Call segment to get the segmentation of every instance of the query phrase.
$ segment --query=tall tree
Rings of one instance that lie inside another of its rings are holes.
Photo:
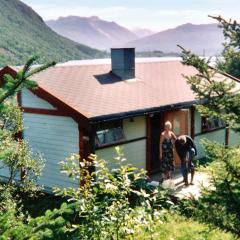
[[[191,87],[191,89],[196,93],[196,99],[200,102],[195,106],[201,115],[209,117],[216,118],[220,119],[226,123],[226,126],[235,130],[238,131],[240,130],[240,101],[239,86],[237,86],[235,81],[229,78],[219,74],[219,70],[213,68],[209,66],[210,61],[200,57],[188,51],[183,47],[179,46],[182,51],[182,60],[183,64],[187,65],[192,66],[197,69],[198,72],[192,76],[185,76],[187,82]]]
[[[25,141],[21,139],[17,139],[16,135],[23,130],[22,117],[21,109],[17,106],[16,99],[16,93],[25,88],[36,88],[37,84],[33,81],[29,80],[33,75],[42,71],[55,64],[55,61],[39,67],[33,67],[34,62],[37,60],[37,57],[32,57],[25,65],[22,70],[17,73],[15,78],[8,74],[4,75],[4,82],[0,89],[0,169],[4,169],[9,172],[5,186],[2,188],[0,185],[0,211],[5,206],[4,202],[6,199],[2,196],[7,196],[6,191],[14,192],[15,187],[21,187],[21,191],[30,191],[36,189],[34,183],[36,179],[41,173],[43,162],[41,157],[33,154]],[[15,179],[20,173],[20,169],[24,169],[25,174],[20,185],[16,184]]]
[[[235,20],[231,20],[230,18],[229,22],[220,16],[208,16],[218,21],[219,23],[219,27],[223,29],[223,33],[226,41],[223,44],[224,48],[220,57],[218,60],[217,64],[217,68],[230,74],[238,78],[240,78],[240,24]]]

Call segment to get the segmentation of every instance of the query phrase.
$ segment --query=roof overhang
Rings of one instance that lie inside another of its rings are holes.
[[[105,122],[112,121],[119,119],[123,119],[133,117],[142,116],[152,114],[154,114],[166,111],[175,110],[183,108],[188,108],[199,102],[196,100],[192,101],[180,103],[177,103],[168,105],[155,107],[151,108],[141,109],[127,112],[108,114],[110,115],[105,115],[94,117],[89,119],[91,124],[96,124],[101,122]]]

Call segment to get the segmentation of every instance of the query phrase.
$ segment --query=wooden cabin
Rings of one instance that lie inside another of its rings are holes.
[[[87,158],[90,153],[94,153],[110,162],[116,156],[115,146],[121,145],[127,161],[137,167],[146,169],[149,175],[159,171],[159,137],[166,120],[171,121],[176,135],[187,134],[194,138],[199,152],[198,158],[205,157],[199,142],[201,138],[206,138],[224,143],[226,138],[224,125],[220,120],[202,118],[193,106],[196,102],[194,94],[182,75],[193,75],[197,71],[192,67],[186,66],[181,63],[181,59],[135,59],[134,48],[120,48],[111,50],[111,62],[94,60],[71,62],[52,67],[32,77],[40,86],[35,90],[24,89],[18,96],[18,101],[23,110],[23,121],[24,125],[23,138],[28,141],[33,151],[41,153],[46,160],[46,165],[39,183],[47,187],[62,186],[68,186],[74,183],[62,174],[58,163],[73,153],[80,153],[82,158]],[[5,73],[16,74],[15,68],[6,67],[0,70],[0,78]],[[238,135],[230,131],[230,144],[238,144]],[[0,175],[7,176],[7,169],[1,169]],[[175,155],[175,164],[179,167],[179,159]],[[219,74],[223,78],[227,77]]]

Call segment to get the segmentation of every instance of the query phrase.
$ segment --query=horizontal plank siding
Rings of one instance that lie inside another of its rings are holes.
[[[69,117],[57,116],[43,115],[37,114],[24,113],[23,116],[24,128],[23,137],[28,141],[30,146],[35,153],[40,153],[46,161],[44,171],[43,169],[43,174],[39,180],[39,184],[48,187],[52,187],[57,186],[61,187],[72,186],[76,186],[79,184],[73,181],[60,172],[60,167],[59,162],[70,156],[71,154],[79,152],[79,144],[78,125],[73,119]]]
[[[23,89],[21,92],[21,97],[22,107],[34,108],[43,109],[56,109],[56,108],[46,101],[38,97],[30,91],[26,89]]]
[[[205,157],[204,149],[203,148],[201,142],[202,139],[207,139],[211,141],[215,141],[221,143],[221,144],[225,144],[225,129],[218,129],[211,132],[201,133],[201,116],[196,110],[195,113],[195,135],[196,133],[195,140],[194,138],[198,151],[198,158],[202,158]],[[234,131],[230,130],[229,137],[229,144],[233,146],[235,145],[239,145],[240,143],[240,137],[239,133],[235,133]]]
[[[123,122],[123,127],[126,139],[127,140],[135,139],[137,138],[146,137],[146,122],[145,117],[134,117],[136,118],[132,118],[132,120],[128,119],[124,119]]]
[[[146,139],[142,139],[140,140],[139,140],[124,144],[120,145],[123,151],[124,155],[124,156],[127,160],[123,163],[130,164],[131,164],[136,167],[142,169],[146,169]],[[145,117],[137,117],[133,119],[132,120],[128,119],[123,120],[123,127],[126,140],[132,140],[146,137],[146,126]],[[109,167],[112,168],[116,167],[114,159],[116,155],[115,147],[107,147],[109,148],[99,149],[95,151],[95,152],[98,157],[105,160],[109,163]]]
[[[127,160],[123,163],[126,164],[131,164],[135,167],[142,169],[146,169],[146,140],[140,140],[142,141],[133,142],[122,146],[120,145],[123,151],[124,155],[124,156]],[[113,159],[117,156],[116,152],[115,147],[108,147],[110,148],[100,149],[95,152],[99,159],[103,159],[107,161],[109,165],[107,165],[111,168],[115,168],[116,166],[116,161]]]

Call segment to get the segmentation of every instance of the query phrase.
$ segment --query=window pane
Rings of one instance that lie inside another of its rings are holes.
[[[212,118],[202,117],[202,131],[207,131],[217,129],[225,126],[224,122],[221,120],[216,118]]]
[[[123,140],[124,138],[123,129],[119,127],[114,129],[115,139],[117,141]]]
[[[180,121],[180,117],[179,116],[175,116],[174,120],[173,121],[173,131],[176,135],[180,135],[181,134]]]
[[[96,144],[99,146],[107,144],[116,143],[125,140],[123,129],[121,127],[117,127],[117,128],[104,129],[104,130],[97,131],[96,136]]]

